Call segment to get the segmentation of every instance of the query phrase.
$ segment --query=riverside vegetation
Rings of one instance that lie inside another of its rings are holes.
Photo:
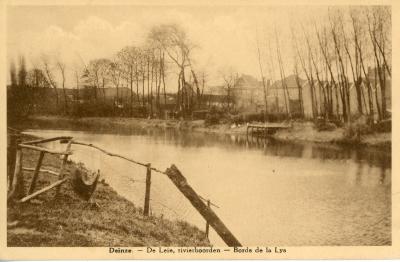
[[[24,127],[33,128],[37,127],[41,128],[45,127],[54,128],[82,128],[92,130],[128,130],[135,128],[149,129],[153,128],[162,129],[172,129],[196,132],[233,135],[246,135],[247,121],[257,123],[257,119],[262,119],[262,114],[257,117],[245,116],[240,119],[231,118],[231,119],[218,116],[209,117],[205,120],[173,120],[130,118],[104,117],[91,117],[75,118],[56,116],[32,116],[27,122]],[[391,147],[391,127],[390,123],[380,124],[373,127],[362,123],[362,121],[355,122],[351,125],[337,126],[332,123],[325,123],[315,124],[311,122],[296,120],[298,121],[291,121],[292,128],[285,130],[280,130],[271,136],[274,139],[291,142],[301,142],[332,143],[346,145],[364,145],[378,147]]]

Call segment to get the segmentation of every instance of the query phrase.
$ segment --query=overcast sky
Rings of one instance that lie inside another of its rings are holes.
[[[321,16],[326,12],[327,7],[279,7],[255,6],[251,7],[201,6],[176,7],[146,6],[14,6],[7,9],[7,39],[8,61],[15,60],[22,54],[26,57],[28,67],[40,63],[39,56],[44,53],[59,57],[66,63],[70,73],[75,65],[81,63],[79,56],[86,62],[94,58],[110,57],[123,47],[129,45],[141,45],[150,27],[162,23],[178,23],[183,26],[191,40],[197,47],[193,52],[195,67],[196,71],[205,70],[211,84],[218,83],[221,79],[221,72],[230,68],[239,73],[251,74],[260,79],[256,48],[256,42],[257,36],[264,39],[268,36],[265,32],[276,27],[282,44],[282,52],[289,57],[290,40],[289,25],[300,19],[304,21]],[[72,85],[72,75],[66,82]]]

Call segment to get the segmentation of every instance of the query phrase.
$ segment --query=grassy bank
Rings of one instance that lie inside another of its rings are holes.
[[[278,140],[283,140],[287,141],[300,142],[327,143],[333,144],[348,145],[365,146],[385,148],[391,148],[391,132],[371,132],[367,134],[362,134],[358,137],[355,135],[349,136],[349,130],[344,127],[338,127],[331,130],[317,130],[313,123],[309,122],[294,122],[291,129],[281,130],[274,134],[273,137]]]
[[[61,188],[59,196],[54,199],[55,189],[50,190],[27,203],[15,204],[7,208],[7,220],[8,224],[7,241],[7,246],[63,246],[67,247],[78,246],[207,246],[211,244],[205,237],[205,233],[197,228],[183,221],[172,221],[157,217],[144,217],[141,213],[141,208],[137,208],[134,204],[119,195],[109,186],[105,183],[99,183],[93,197],[97,205],[90,205],[75,194],[69,179]],[[29,150],[23,150],[23,167],[34,167],[40,154]],[[59,157],[47,154],[44,159],[43,166],[54,171],[58,169],[60,161]],[[41,188],[54,182],[56,178],[47,174],[41,174],[37,184],[37,189]],[[26,190],[31,180],[32,172],[24,172],[24,182]],[[70,162],[67,167],[69,171],[76,163]],[[71,178],[70,173],[66,176]]]
[[[217,124],[213,125],[206,125],[205,121],[201,120],[187,121],[169,120],[134,118],[113,118],[99,117],[71,118],[55,116],[32,116],[31,125],[42,128],[47,126],[51,127],[66,128],[75,127],[80,129],[84,128],[92,130],[111,130],[128,131],[133,128],[140,128],[145,129],[152,128],[184,130],[189,131],[207,133],[237,135],[246,135],[246,125]],[[297,121],[292,123],[292,128],[276,132],[272,137],[278,140],[293,142],[306,142],[339,144],[368,146],[390,148],[391,144],[391,132],[381,133],[372,132],[367,134],[363,134],[356,139],[349,137],[346,128],[342,127],[338,127],[330,130],[318,130],[312,122],[301,122]]]

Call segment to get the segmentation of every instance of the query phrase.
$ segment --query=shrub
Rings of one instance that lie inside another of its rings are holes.
[[[102,116],[112,116],[114,111],[114,109],[113,105],[106,103],[95,101],[89,101],[91,102],[87,102],[80,104],[76,103],[71,105],[69,114],[74,117],[82,117],[89,116],[87,117]]]
[[[356,122],[352,124],[346,126],[344,130],[344,137],[347,139],[351,140],[360,141],[362,135],[365,135],[373,133],[373,129],[371,126],[361,122]]]
[[[391,132],[392,128],[391,123],[392,125],[391,120],[384,120],[382,121],[377,123],[373,125],[373,130],[377,132]]]
[[[214,107],[212,107],[207,115],[206,114],[205,125],[207,126],[219,124],[221,121],[225,120],[224,113],[220,110]]]
[[[316,129],[319,131],[331,131],[337,128],[336,124],[332,122],[328,121],[327,121],[324,119],[318,119],[315,124]]]

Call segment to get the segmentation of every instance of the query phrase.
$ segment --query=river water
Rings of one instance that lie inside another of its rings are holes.
[[[173,164],[178,167],[198,194],[214,203],[213,209],[244,246],[268,245],[298,246],[307,245],[391,245],[391,156],[390,152],[371,150],[363,148],[352,149],[318,145],[285,143],[267,140],[254,140],[248,141],[243,137],[182,133],[175,131],[150,130],[132,130],[122,133],[115,131],[96,131],[40,129],[30,129],[26,133],[42,137],[51,137],[63,135],[72,136],[77,140],[98,145],[109,151],[124,155],[163,170]],[[145,169],[122,160],[107,156],[93,149],[73,145],[73,161],[80,161],[93,170],[99,169],[103,178],[120,194],[133,202],[139,207],[143,206]],[[196,225],[202,229],[206,228],[204,220],[183,196],[166,176],[153,172],[151,190],[151,209],[153,214],[171,219],[181,219]],[[211,229],[210,240],[214,245],[223,245],[222,240]],[[63,145],[53,144],[49,147],[59,147]]]

